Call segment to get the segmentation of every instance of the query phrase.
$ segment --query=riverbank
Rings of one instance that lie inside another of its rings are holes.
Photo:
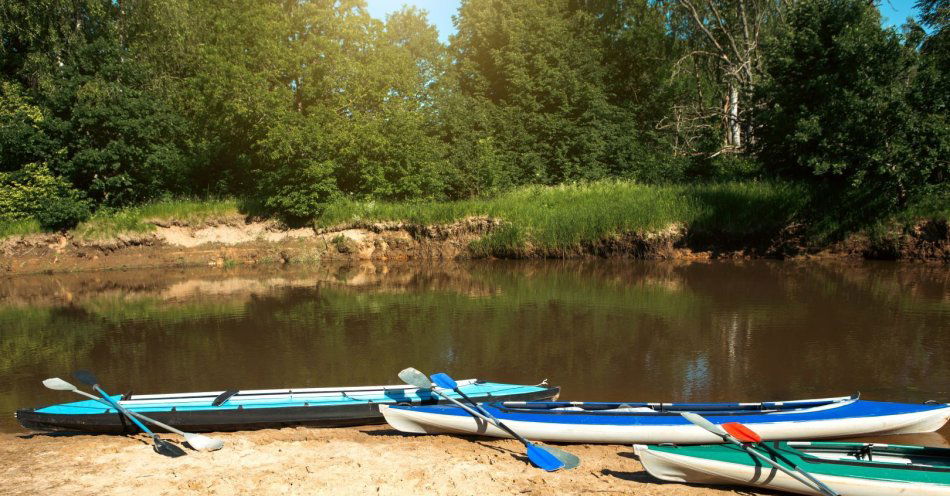
[[[404,495],[501,495],[622,494],[688,496],[736,494],[737,488],[716,488],[664,483],[651,478],[643,469],[628,446],[573,445],[564,447],[582,458],[581,466],[573,470],[548,474],[525,463],[522,446],[516,441],[440,436],[404,436],[385,425],[350,428],[324,429],[293,428],[248,432],[212,434],[226,443],[222,450],[210,453],[187,452],[187,456],[171,459],[154,454],[146,437],[17,435],[0,434],[0,494],[140,495],[190,494],[255,495],[265,494]],[[741,494],[766,494],[742,490]]]
[[[621,257],[642,259],[803,258],[899,259],[947,262],[950,258],[950,214],[946,205],[912,208],[870,227],[831,237],[826,233],[841,227],[803,224],[808,193],[792,184],[752,183],[654,186],[612,181],[583,185],[521,188],[490,199],[449,202],[396,203],[344,202],[332,205],[316,220],[293,228],[276,220],[247,215],[236,200],[170,201],[99,214],[66,233],[42,233],[30,222],[0,225],[0,273],[8,274],[201,265],[227,267],[239,265],[310,263],[332,260],[452,260],[474,258],[554,258]]]

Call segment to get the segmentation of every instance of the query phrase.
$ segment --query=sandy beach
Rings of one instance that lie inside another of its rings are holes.
[[[581,466],[573,470],[548,474],[527,464],[521,444],[514,441],[441,436],[405,436],[384,425],[347,428],[323,429],[296,428],[212,434],[226,443],[224,449],[207,454],[186,450],[187,456],[167,459],[154,453],[147,437],[28,434],[0,433],[0,494],[95,495],[292,495],[326,494],[343,495],[502,495],[621,494],[685,496],[731,494],[767,494],[736,488],[719,489],[658,482],[646,473],[628,446],[574,445],[565,447],[582,458]]]

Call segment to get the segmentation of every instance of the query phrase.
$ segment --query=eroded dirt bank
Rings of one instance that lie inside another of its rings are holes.
[[[525,463],[522,446],[517,441],[476,439],[447,436],[404,436],[386,426],[333,429],[294,428],[213,435],[226,443],[222,450],[211,453],[188,452],[187,456],[171,459],[154,454],[145,437],[17,435],[0,434],[0,494],[102,495],[299,495],[322,494],[347,495],[553,495],[576,494],[691,496],[697,495],[764,494],[737,488],[715,488],[663,483],[649,477],[627,446],[574,445],[565,447],[583,460],[577,469],[548,474]]]
[[[245,265],[303,263],[345,260],[401,261],[412,260],[455,260],[486,256],[484,249],[473,249],[473,243],[493,234],[504,222],[476,216],[448,225],[417,225],[398,222],[358,223],[327,229],[286,229],[272,221],[250,221],[237,217],[196,226],[156,222],[152,232],[98,240],[79,239],[67,234],[49,234],[11,237],[0,241],[0,274],[16,274],[134,268],[203,266],[226,267]],[[489,251],[487,255],[509,258],[562,258],[613,257],[645,259],[775,258],[850,258],[897,259],[942,262],[950,261],[950,229],[947,222],[930,221],[874,239],[864,235],[856,235],[827,247],[807,247],[794,228],[782,233],[774,239],[751,242],[743,249],[739,243],[693,232],[681,225],[671,225],[655,232],[628,232],[591,242],[582,242],[570,248],[553,249],[527,244],[515,249],[503,249],[496,253]]]

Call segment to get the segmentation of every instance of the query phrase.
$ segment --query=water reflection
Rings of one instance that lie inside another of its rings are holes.
[[[67,399],[60,394],[42,389],[39,380],[83,367],[91,368],[116,391],[163,392],[216,389],[392,383],[398,370],[410,365],[428,371],[531,383],[547,378],[563,387],[566,399],[680,401],[768,400],[847,394],[860,390],[868,398],[915,401],[933,398],[950,402],[950,366],[944,358],[950,349],[950,271],[945,267],[874,263],[856,265],[766,262],[676,264],[597,260],[585,262],[489,262],[440,266],[375,265],[257,270],[188,270],[25,277],[0,281],[0,410]],[[15,429],[9,414],[1,417],[0,429]]]

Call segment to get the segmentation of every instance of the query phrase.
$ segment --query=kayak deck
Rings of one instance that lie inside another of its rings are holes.
[[[378,408],[380,404],[435,405],[441,401],[432,392],[405,385],[227,391],[161,394],[140,394],[112,397],[124,407],[186,430],[204,431],[217,430],[238,430],[295,425],[311,425],[334,426],[379,423],[383,420]],[[24,427],[35,430],[71,430],[101,432],[128,432],[134,430],[116,410],[94,400],[85,400],[33,409],[21,409],[16,412],[17,419]],[[461,391],[480,400],[536,399],[541,400],[556,397],[560,389],[542,384],[533,386],[490,382],[468,379],[459,382]],[[455,392],[449,395],[460,398]]]

